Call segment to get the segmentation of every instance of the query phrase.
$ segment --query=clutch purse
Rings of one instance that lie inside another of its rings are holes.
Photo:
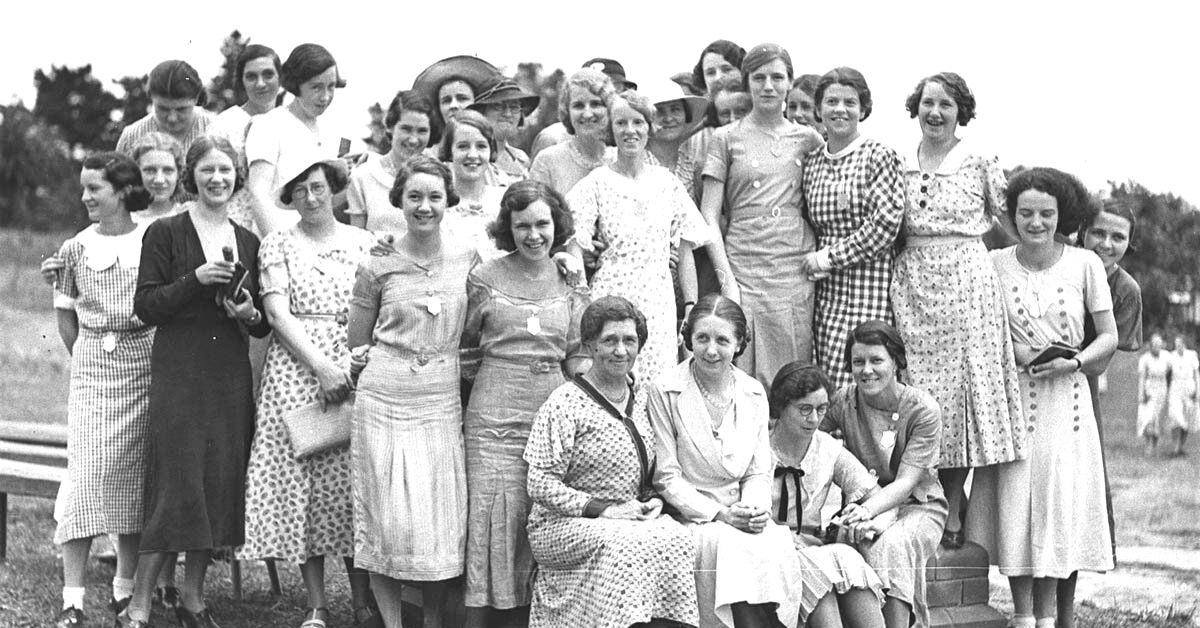
[[[330,405],[323,409],[320,401],[314,402],[284,413],[283,418],[293,450],[293,457],[298,460],[332,449],[349,445],[351,434],[351,424],[354,398],[352,394],[348,399],[338,404]]]
[[[1029,364],[1032,366],[1046,363],[1060,357],[1067,359],[1075,357],[1079,350],[1072,346],[1059,342],[1054,342],[1045,348],[1030,360]]]

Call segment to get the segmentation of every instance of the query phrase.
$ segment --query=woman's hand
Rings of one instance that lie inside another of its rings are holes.
[[[652,498],[646,502],[642,502],[635,499],[621,503],[611,505],[604,509],[599,516],[603,518],[631,520],[646,520],[655,518],[661,513],[662,503],[659,498]]]
[[[40,273],[45,283],[52,286],[57,282],[59,273],[65,266],[65,261],[57,253],[44,259],[40,266]]]
[[[196,268],[195,273],[198,281],[203,285],[223,284],[229,282],[232,278],[235,265],[234,262],[222,260],[208,262]]]
[[[812,252],[802,256],[800,262],[800,272],[811,281],[819,281],[828,278],[829,274],[828,269],[822,268],[819,262],[819,252]]]
[[[551,256],[561,274],[569,286],[575,287],[586,285],[584,263],[577,257],[566,251],[560,251]]]
[[[395,254],[397,250],[394,245],[395,241],[395,236],[389,233],[381,236],[379,238],[370,250],[370,255],[378,257]]]
[[[720,511],[715,520],[720,521],[746,533],[757,534],[762,532],[770,517],[766,510],[743,504],[739,502]]]
[[[359,376],[366,366],[369,360],[370,345],[361,345],[353,348],[350,352],[350,362],[349,373],[352,382],[356,383]]]
[[[875,540],[889,527],[896,521],[897,515],[896,509],[891,509],[879,515],[870,519],[856,522],[846,527],[848,539],[852,544],[860,544]]]
[[[591,250],[583,250],[583,261],[586,268],[594,272],[602,266],[601,256],[608,247],[609,243],[601,234],[597,233],[593,237]]]
[[[1079,364],[1075,358],[1066,358],[1059,357],[1041,364],[1028,366],[1028,372],[1033,379],[1044,379],[1064,375],[1075,372],[1079,368]]]
[[[326,360],[315,369],[320,388],[320,397],[323,409],[332,404],[340,403],[346,400],[353,387],[349,370],[340,368],[331,361]]]
[[[739,304],[741,296],[740,287],[736,281],[731,279],[730,281],[722,281],[720,291],[723,296]]]
[[[249,325],[254,325],[262,320],[262,314],[258,311],[253,302],[247,289],[242,288],[238,296],[238,301],[227,298],[222,298],[221,301],[228,316]]]
[[[795,549],[799,550],[811,547],[815,547],[824,545],[824,542],[820,539],[818,537],[801,532],[798,532],[793,535],[793,544]]]

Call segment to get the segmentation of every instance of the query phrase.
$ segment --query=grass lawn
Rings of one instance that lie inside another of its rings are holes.
[[[1143,545],[1200,549],[1200,494],[1195,485],[1200,476],[1200,436],[1189,443],[1190,455],[1180,458],[1147,458],[1134,434],[1136,408],[1135,355],[1119,354],[1109,369],[1108,389],[1102,400],[1106,439],[1105,447],[1117,518],[1119,548]],[[64,235],[34,235],[0,232],[0,385],[0,420],[65,422],[69,358],[58,337],[50,302],[51,292],[36,272],[43,255],[56,251]],[[47,500],[15,497],[10,500],[9,560],[0,566],[0,627],[46,626],[59,604],[61,580],[57,549],[53,544],[52,504]],[[219,622],[227,628],[298,625],[303,605],[302,585],[295,566],[279,565],[285,595],[279,600],[269,598],[265,568],[255,563],[244,568],[246,599],[241,603],[233,603],[227,563],[219,563],[209,571],[209,599]],[[1080,626],[1164,626],[1172,628],[1191,625],[1191,609],[1142,609],[1105,607],[1084,601],[1079,608]],[[328,565],[331,594],[332,627],[350,625],[348,593],[341,565]],[[92,583],[88,603],[93,621],[108,618],[100,612],[113,571],[93,561]],[[1121,561],[1136,561],[1136,557],[1119,551]],[[161,616],[155,618],[156,625],[174,625]]]

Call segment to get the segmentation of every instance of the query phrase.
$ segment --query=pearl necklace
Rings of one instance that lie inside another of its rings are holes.
[[[732,403],[733,399],[732,393],[727,398],[722,394],[712,394],[702,382],[696,371],[693,363],[692,368],[693,378],[696,382],[698,389],[705,401],[715,409],[723,409]],[[732,371],[726,379],[730,385],[732,378]],[[731,390],[732,386],[727,384],[727,389]]]

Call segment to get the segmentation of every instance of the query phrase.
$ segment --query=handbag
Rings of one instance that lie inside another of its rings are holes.
[[[294,459],[300,460],[328,450],[349,445],[351,436],[351,422],[353,411],[354,396],[352,395],[343,402],[322,408],[322,403],[317,401],[284,413],[283,420],[292,446]]]

